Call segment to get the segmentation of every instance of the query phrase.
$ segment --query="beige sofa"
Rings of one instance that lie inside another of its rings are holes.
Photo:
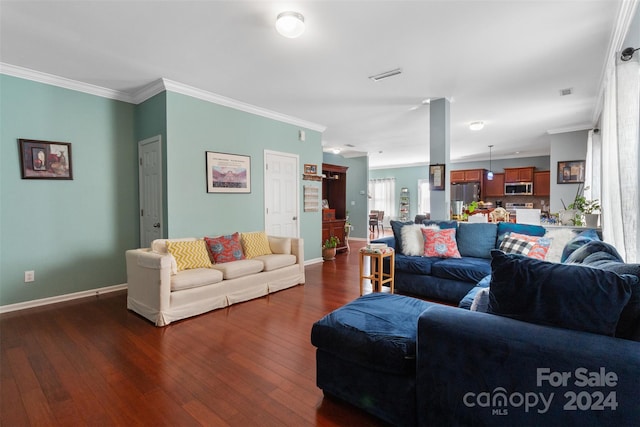
[[[166,239],[155,240],[150,247],[126,251],[128,286],[127,308],[146,318],[158,326],[165,326],[175,321],[262,296],[300,284],[305,283],[303,239],[268,236],[269,244],[272,254],[259,256],[254,258],[215,264],[210,268],[201,268],[177,271],[175,260],[167,250]],[[167,239],[171,241],[196,241],[196,237],[183,239]]]

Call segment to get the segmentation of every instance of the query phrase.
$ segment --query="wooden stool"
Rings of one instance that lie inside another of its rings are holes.
[[[386,247],[388,248],[376,249],[360,248],[360,260],[359,264],[360,268],[360,295],[363,295],[363,284],[365,279],[371,280],[373,292],[380,291],[382,290],[382,286],[388,283],[390,288],[390,293],[394,294],[395,253],[393,248]],[[364,261],[365,257],[370,257],[370,275],[364,275]],[[390,268],[389,273],[384,273],[384,258],[387,258],[390,257]]]

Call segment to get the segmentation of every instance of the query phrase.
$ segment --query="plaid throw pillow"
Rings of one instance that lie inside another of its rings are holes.
[[[500,245],[500,250],[506,253],[527,255],[531,250],[536,243],[522,239],[509,236],[506,236]]]

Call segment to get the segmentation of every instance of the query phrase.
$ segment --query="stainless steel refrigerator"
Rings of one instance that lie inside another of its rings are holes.
[[[475,182],[473,183],[459,183],[451,185],[451,198],[452,206],[454,201],[462,201],[465,206],[474,201],[479,201],[480,189],[480,183]]]

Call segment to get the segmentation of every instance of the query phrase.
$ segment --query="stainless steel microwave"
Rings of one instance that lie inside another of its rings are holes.
[[[505,183],[505,192],[504,190],[505,195],[533,195],[533,183],[529,182],[522,182],[518,183]]]

